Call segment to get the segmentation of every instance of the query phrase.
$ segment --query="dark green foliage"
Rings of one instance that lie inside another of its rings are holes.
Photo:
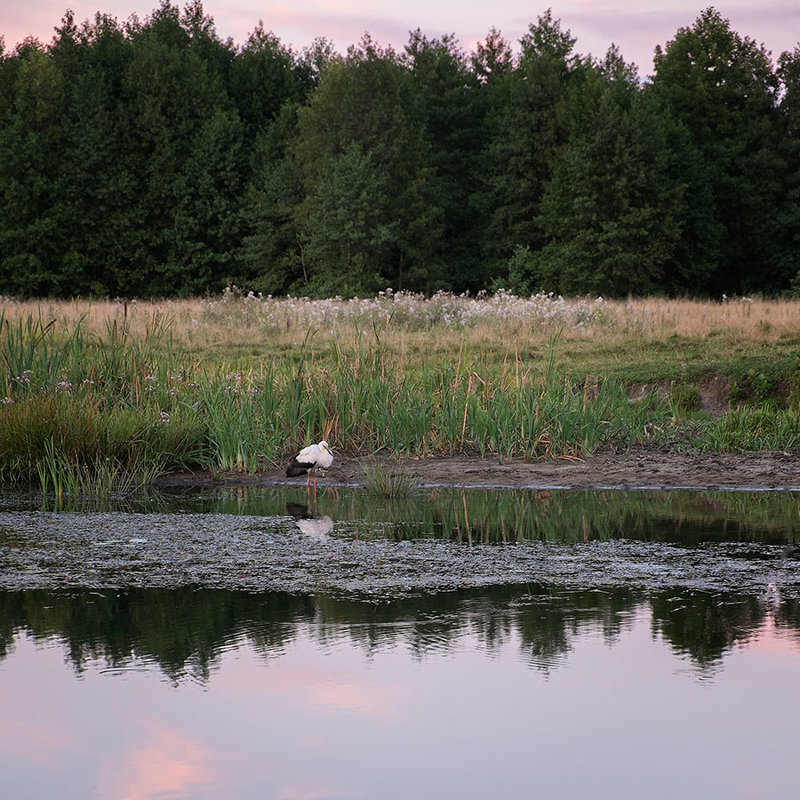
[[[223,289],[227,275],[220,273],[237,241],[230,235],[235,209],[231,202],[240,195],[241,174],[238,153],[242,134],[238,116],[228,97],[215,59],[203,59],[201,46],[214,47],[215,36],[209,27],[186,30],[174,9],[164,5],[132,43],[133,55],[122,86],[128,114],[126,128],[137,186],[131,205],[140,227],[132,239],[127,257],[118,271],[116,291],[124,295],[155,294],[188,294],[210,288]]]
[[[431,231],[436,237],[423,263],[411,265],[407,284],[428,291],[440,288],[479,291],[485,283],[480,256],[480,226],[475,224],[476,214],[474,199],[475,187],[479,181],[479,157],[483,123],[476,76],[470,72],[467,59],[452,36],[444,36],[440,39],[428,39],[418,30],[411,34],[404,58],[411,75],[421,117],[419,123],[426,136],[425,158],[430,191],[435,199],[437,216],[441,212],[440,227]],[[458,282],[453,281],[454,275],[443,267],[448,263],[458,265]]]
[[[293,54],[270,32],[264,30],[260,21],[246,44],[232,59],[230,75],[230,94],[249,135],[253,135],[259,130],[269,125],[278,115],[284,103],[291,101],[299,102],[302,98],[302,84],[298,79],[297,68]]]
[[[780,273],[793,276],[793,294],[800,294],[800,44],[790,53],[785,51],[779,59],[778,77],[781,83],[782,93],[779,109],[781,113],[783,136],[779,146],[781,155],[786,165],[780,190],[782,195],[776,220],[776,244],[779,249],[780,259],[778,263]]]
[[[18,48],[14,57],[3,60],[1,73],[5,84],[3,94],[9,101],[0,112],[2,124],[0,143],[0,271],[5,277],[3,291],[27,294],[61,293],[67,290],[69,279],[65,278],[62,283],[58,262],[64,247],[64,232],[58,220],[57,205],[58,162],[55,156],[63,147],[62,119],[65,106],[65,92],[63,76],[57,66],[37,42],[26,42]]]
[[[397,288],[426,288],[408,285],[408,272],[430,262],[440,231],[441,210],[437,204],[428,161],[428,147],[420,122],[421,104],[408,71],[392,50],[382,50],[366,36],[360,45],[328,67],[308,103],[299,110],[298,135],[291,150],[303,174],[304,201],[298,208],[297,220],[304,265],[314,294],[344,294],[373,293],[382,283]]]
[[[583,292],[613,296],[657,293],[665,284],[664,266],[671,256],[680,235],[678,215],[681,210],[682,188],[670,173],[671,153],[661,119],[638,91],[633,72],[612,49],[603,63],[586,71],[582,85],[575,90],[569,141],[560,151],[542,199],[538,222],[551,241],[532,258],[531,288],[573,294]]]
[[[684,179],[694,190],[704,193],[713,215],[706,230],[697,227],[692,233],[704,237],[711,232],[713,271],[705,280],[705,289],[716,292],[774,291],[785,287],[789,276],[776,220],[779,214],[781,178],[786,168],[780,144],[782,128],[777,102],[778,84],[768,53],[751,39],[737,35],[715,9],[706,9],[691,28],[681,28],[664,50],[656,49],[653,93],[666,113],[683,123],[688,133],[690,144],[698,153]]]
[[[653,82],[642,84],[614,46],[602,62],[575,53],[575,39],[547,10],[513,48],[494,28],[468,55],[451,34],[432,40],[416,29],[401,53],[377,45],[368,35],[342,57],[322,38],[298,54],[258,23],[242,47],[221,39],[199,0],[180,8],[164,0],[143,22],[133,17],[123,25],[105,14],[79,24],[68,10],[48,46],[31,39],[0,52],[0,294],[19,296],[170,296],[217,292],[230,283],[271,294],[365,294],[381,289],[476,291],[503,286],[521,293],[537,290],[617,296],[647,293],[720,295],[747,292],[800,292],[800,47],[772,61],[762,46],[732,30],[727,20],[711,7],[656,52]]]
[[[302,174],[297,163],[288,152],[289,145],[296,136],[296,107],[288,102],[274,121],[257,136],[253,149],[251,174],[243,199],[241,214],[243,230],[242,246],[238,256],[240,276],[234,283],[268,294],[277,295],[285,292],[296,282],[308,283],[302,264],[302,254],[298,247],[298,236],[294,216],[295,210],[303,196]]]
[[[313,293],[323,296],[338,294],[349,296],[361,293],[374,294],[384,281],[376,267],[388,260],[387,250],[397,241],[400,221],[392,216],[387,173],[375,168],[370,153],[363,153],[354,141],[341,153],[332,158],[309,194],[303,230],[304,258],[310,273]]]
[[[483,153],[483,184],[481,188],[486,204],[486,225],[484,251],[489,260],[505,261],[517,246],[529,245],[537,250],[546,239],[537,221],[541,208],[541,200],[559,150],[567,143],[570,99],[584,68],[583,59],[572,52],[576,40],[554,20],[548,10],[521,40],[521,53],[514,69],[507,71],[486,84],[485,89],[491,95],[486,126],[487,144]]]

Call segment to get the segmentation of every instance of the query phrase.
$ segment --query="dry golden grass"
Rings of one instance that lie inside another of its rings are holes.
[[[81,300],[40,300],[18,301],[0,298],[0,304],[8,320],[12,321],[32,315],[71,326],[83,318],[87,330],[101,333],[109,322],[126,323],[133,335],[142,335],[155,317],[171,320],[174,334],[188,340],[204,335],[208,342],[244,339],[254,341],[266,331],[292,339],[310,324],[327,325],[330,333],[340,332],[343,324],[349,328],[353,319],[364,319],[376,304],[375,300],[361,301],[255,298],[234,296],[229,299],[198,299],[141,301]],[[565,331],[566,335],[587,338],[616,333],[636,332],[643,336],[658,338],[676,334],[694,338],[726,332],[761,339],[800,335],[800,300],[731,299],[720,302],[678,299],[646,298],[622,300],[565,300],[558,304],[564,308],[591,305],[602,313],[594,324],[580,325]],[[540,319],[525,320],[525,307],[516,314],[497,315],[492,313],[492,300],[447,296],[453,306],[487,307],[486,313],[470,315],[471,327],[496,330],[499,318],[508,323],[508,329],[519,335],[521,322],[525,333],[536,336],[553,329],[542,325]],[[393,301],[382,300],[380,333],[391,334],[393,329],[390,319]],[[405,306],[412,312],[436,301],[411,295],[412,301]],[[463,333],[462,325],[455,328]]]
[[[800,300],[727,299],[721,302],[651,298],[614,301],[588,298],[565,299],[542,295],[524,299],[508,295],[474,298],[441,294],[431,298],[401,293],[351,301],[261,298],[233,289],[217,297],[180,300],[142,301],[2,301],[2,312],[9,323],[32,315],[70,330],[79,320],[86,331],[103,337],[115,325],[134,338],[144,337],[152,328],[167,325],[175,343],[189,355],[221,363],[253,366],[260,361],[296,357],[302,347],[311,358],[328,357],[333,349],[378,343],[397,362],[407,365],[445,358],[493,362],[510,359],[533,362],[546,358],[556,337],[559,361],[565,369],[625,375],[633,365],[643,374],[631,378],[663,377],[694,363],[695,370],[732,358],[792,351],[800,345]]]
[[[800,337],[800,300],[735,299],[718,302],[683,300],[672,300],[657,298],[622,301],[614,304],[619,308],[618,316],[620,320],[636,321],[642,334],[654,338],[665,337],[673,334],[693,338],[702,338],[723,333],[748,338],[777,341],[783,337]]]

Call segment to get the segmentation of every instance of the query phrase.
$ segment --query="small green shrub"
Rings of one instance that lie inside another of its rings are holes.
[[[410,470],[402,466],[393,464],[388,466],[377,463],[374,459],[367,459],[362,467],[366,483],[366,490],[368,494],[385,499],[397,499],[409,497],[417,484],[417,476]]]

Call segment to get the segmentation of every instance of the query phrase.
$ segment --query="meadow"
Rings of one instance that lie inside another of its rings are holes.
[[[712,302],[652,298],[614,301],[600,298],[518,297],[505,293],[474,297],[441,293],[431,297],[388,290],[373,298],[320,300],[262,297],[230,287],[221,295],[188,300],[19,302],[3,298],[0,307],[0,483],[30,485],[61,494],[113,492],[148,483],[164,472],[194,469],[253,472],[281,463],[293,448],[326,437],[338,451],[421,456],[437,454],[495,455],[503,458],[582,457],[606,445],[648,445],[666,450],[799,451],[800,443],[800,301],[738,298]]]

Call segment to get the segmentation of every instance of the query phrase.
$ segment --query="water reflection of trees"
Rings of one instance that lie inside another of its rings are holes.
[[[768,617],[779,627],[789,632],[800,641],[800,603],[795,600],[782,601],[775,608],[766,597],[712,595],[698,592],[687,596],[666,590],[650,597],[653,631],[668,641],[676,652],[687,655],[700,666],[708,666],[720,661],[727,651],[739,644],[745,643],[755,636]]]
[[[402,647],[419,659],[452,649],[466,637],[491,654],[511,643],[533,668],[549,671],[565,660],[577,640],[589,630],[613,644],[642,608],[651,610],[653,635],[664,639],[678,655],[687,656],[702,669],[714,667],[736,645],[756,637],[768,618],[800,642],[800,602],[786,601],[773,606],[762,598],[669,591],[647,596],[631,591],[552,592],[545,588],[505,587],[421,596],[385,603],[281,593],[254,594],[208,589],[144,590],[61,593],[40,591],[0,592],[0,658],[7,657],[20,630],[37,639],[59,641],[77,674],[96,662],[120,670],[136,662],[155,663],[171,680],[208,680],[225,651],[246,641],[265,658],[277,656],[299,636],[309,636],[324,648],[345,638],[368,656],[385,648]]]

